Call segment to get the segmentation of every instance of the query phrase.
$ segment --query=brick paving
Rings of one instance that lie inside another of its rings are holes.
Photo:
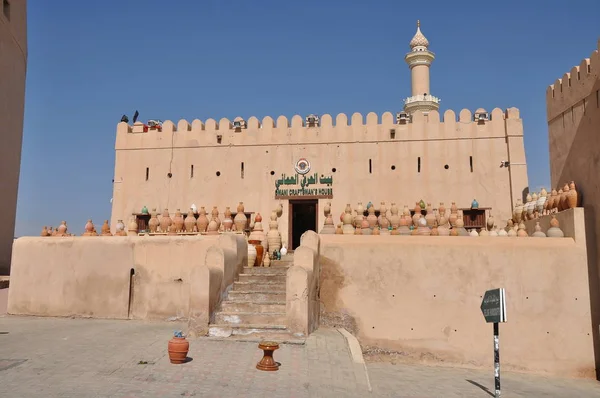
[[[256,343],[210,340],[206,338],[190,339],[190,355],[193,360],[181,365],[169,364],[166,346],[174,330],[185,328],[177,322],[153,323],[149,322],[0,316],[0,397],[46,398],[69,397],[148,397],[326,397],[491,397],[484,389],[494,387],[490,371],[483,371],[406,365],[381,362],[367,364],[373,393],[367,391],[366,377],[352,361],[345,339],[336,330],[323,328],[309,337],[304,345],[283,345],[275,354],[275,359],[282,364],[279,372],[262,372],[254,369],[262,354]],[[591,381],[550,379],[505,372],[503,376],[503,397],[600,397],[600,384]]]

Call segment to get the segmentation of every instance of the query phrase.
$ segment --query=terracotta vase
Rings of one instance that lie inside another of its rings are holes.
[[[440,202],[440,204],[438,210],[440,217],[445,217],[446,215],[446,208],[444,204],[444,202]]]
[[[138,234],[138,225],[135,216],[132,216],[128,224],[127,231],[127,235],[130,236],[137,236]]]
[[[238,206],[237,207],[237,212],[234,218],[234,222],[236,230],[236,231],[241,232],[242,232],[246,229],[247,221],[247,217],[246,217],[244,212],[245,210],[243,202],[239,202]]]
[[[148,226],[151,233],[156,233],[160,223],[157,216],[158,214],[155,208],[152,211],[151,217],[148,223]]]
[[[517,199],[516,204],[513,210],[513,218],[514,222],[518,223],[521,221],[523,210],[523,204],[521,199]]]
[[[217,229],[218,231],[221,226],[221,221],[219,217],[219,212],[217,206],[213,206],[211,213],[212,218],[211,221],[211,223],[213,219],[216,223],[217,225]]]
[[[163,233],[167,233],[173,222],[171,218],[170,217],[168,209],[164,208],[160,221],[160,231]]]
[[[551,221],[550,222],[551,227],[547,230],[547,234],[546,232],[547,237],[564,237],[564,232],[560,229],[559,222],[553,214]]]
[[[368,215],[366,219],[368,227],[372,230],[376,227],[378,222],[378,218],[375,214],[375,210],[374,206],[370,206],[368,210]]]
[[[258,267],[262,266],[263,256],[264,252],[264,248],[262,245],[260,240],[250,240],[247,242],[251,245],[253,245],[256,251],[254,266]]]
[[[105,220],[102,226],[101,231],[102,236],[112,236],[111,232],[110,231],[110,227],[108,221],[109,220]],[[66,225],[65,226],[66,228]]]
[[[173,337],[168,343],[168,351],[170,362],[174,364],[183,364],[186,360],[189,349],[189,341],[184,337]]]
[[[249,242],[248,243],[248,260],[247,267],[254,267],[255,265],[257,255],[257,251],[255,246]]]
[[[207,235],[217,235],[219,234],[218,225],[215,219],[213,218],[209,223],[207,229]]]
[[[571,181],[569,185],[569,189],[567,197],[567,202],[568,208],[575,208],[579,205],[578,200],[578,192],[576,191],[576,187],[574,181]]]
[[[44,226],[40,235],[41,237],[45,237],[50,236],[50,234],[47,228],[47,226]]]
[[[199,212],[199,216],[196,222],[197,229],[199,233],[202,233],[207,231],[207,229],[209,222],[206,211],[204,206],[202,206]]]
[[[383,220],[382,222],[383,218],[387,218],[387,208],[385,204],[385,202],[381,202],[379,211],[380,213],[378,217],[378,223],[381,227]]]
[[[65,236],[67,232],[67,228],[66,221],[62,221],[60,226],[57,229],[57,235],[60,236]]]
[[[431,229],[436,221],[436,217],[430,203],[428,203],[427,206],[426,210],[426,214],[425,218],[427,226]]]
[[[232,213],[231,212],[230,207],[226,207],[226,209],[224,215],[223,225],[225,233],[226,232],[230,232],[234,223],[233,219],[231,217]]]
[[[176,212],[173,220],[173,224],[176,232],[178,233],[183,232],[184,228],[184,218],[180,210],[181,209],[176,209]]]
[[[342,223],[338,223],[338,225],[336,227],[335,234],[337,234],[342,235],[343,233],[342,225],[343,225]]]
[[[196,219],[194,215],[193,209],[190,208],[184,221],[184,224],[185,232],[189,233],[193,233],[196,226]]]
[[[400,217],[398,213],[399,211],[395,203],[392,203],[391,206],[390,210],[391,214],[390,219],[390,223],[392,227],[392,230],[400,225]]]

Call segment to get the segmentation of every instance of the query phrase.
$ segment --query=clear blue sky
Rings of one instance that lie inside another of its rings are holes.
[[[29,52],[24,136],[16,231],[16,236],[39,234],[43,225],[57,226],[62,219],[67,220],[71,230],[80,234],[88,217],[99,223],[110,217],[116,124],[124,113],[131,115],[138,108],[141,120],[156,118],[165,120],[221,118],[338,113],[399,111],[403,105],[402,99],[410,95],[410,73],[403,59],[415,30],[415,21],[420,18],[423,31],[437,57],[432,68],[431,92],[442,99],[442,109],[518,107],[523,117],[530,186],[534,190],[550,184],[545,99],[545,88],[594,51],[600,32],[600,0],[559,1],[552,0],[495,2],[431,0],[424,2],[349,0],[173,0],[113,0],[93,1],[71,0],[28,0]]]

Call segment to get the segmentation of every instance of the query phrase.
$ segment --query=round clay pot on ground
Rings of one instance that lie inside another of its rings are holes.
[[[185,337],[180,337],[174,336],[168,343],[168,351],[170,362],[174,364],[183,364],[186,360],[189,349],[189,341],[187,341]]]

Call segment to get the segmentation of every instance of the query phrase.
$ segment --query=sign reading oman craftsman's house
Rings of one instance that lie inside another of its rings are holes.
[[[332,186],[333,180],[333,176],[326,176],[315,173],[309,174],[311,167],[310,163],[306,158],[301,158],[296,163],[294,167],[295,173],[289,176],[283,174],[275,182],[275,199],[291,199],[304,197],[321,198],[332,198],[333,194]]]

